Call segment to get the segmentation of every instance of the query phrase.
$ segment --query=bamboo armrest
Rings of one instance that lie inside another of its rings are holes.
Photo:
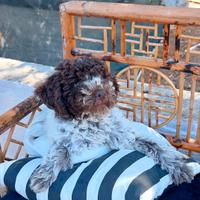
[[[41,105],[41,101],[40,101],[34,96],[32,96],[28,98],[12,108],[0,116],[0,135],[2,134],[12,126],[18,122],[23,118],[30,113],[35,109],[36,109]]]

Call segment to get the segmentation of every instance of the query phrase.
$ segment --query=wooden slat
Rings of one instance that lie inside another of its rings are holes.
[[[189,39],[187,44],[186,57],[186,63],[189,63],[190,59],[190,53],[191,41],[192,43],[191,39]]]
[[[181,37],[182,38],[194,40],[200,41],[200,37],[190,35],[186,35],[182,34]]]
[[[124,56],[125,56],[126,52],[126,35],[125,37],[126,29],[126,21],[121,20],[120,23],[120,37],[121,41],[120,39],[121,49],[121,55]]]
[[[107,51],[108,45],[107,32],[107,30],[103,30],[104,46],[103,44],[104,48],[104,53],[107,53],[108,49]]]
[[[133,37],[135,39],[140,38],[140,35],[138,34],[127,33],[124,35],[131,37]],[[158,37],[157,35],[157,37],[150,35],[149,34],[149,39],[158,40],[163,40],[163,37]],[[158,44],[158,43],[157,42],[157,44]]]
[[[179,25],[176,26],[175,41],[175,48],[174,59],[177,63],[180,59],[180,40],[182,29],[183,28]]]
[[[7,130],[12,126],[15,124],[28,114],[30,113],[40,105],[41,105],[41,101],[39,101],[36,97],[32,96],[33,97],[28,98],[24,101],[11,109],[2,115],[0,117],[0,134],[4,133]]]
[[[140,38],[140,35],[138,34],[127,33],[124,35],[135,38]]]
[[[180,138],[180,130],[181,122],[182,114],[183,98],[184,83],[185,79],[185,74],[181,72],[179,78],[179,90],[178,105],[177,117],[176,130],[176,137],[179,138]]]
[[[106,74],[109,75],[110,75],[111,71],[110,66],[110,62],[108,61],[106,61]]]
[[[195,74],[200,75],[200,68],[198,64],[193,66],[187,67],[186,63],[185,62],[173,63],[174,64],[168,63],[162,63],[164,62],[160,59],[156,59],[147,57],[146,58],[139,56],[122,56],[119,54],[113,55],[110,53],[105,54],[99,51],[84,49],[78,48],[74,48],[72,51],[74,56],[75,55],[78,56],[87,55],[103,60],[108,61],[112,61],[121,63],[125,63],[133,65],[145,66],[153,68],[162,68],[170,69],[174,71],[184,71]]]
[[[81,25],[80,28],[83,29],[97,30],[111,30],[111,27],[103,26],[95,26],[85,25]]]
[[[168,134],[164,134],[171,144],[177,148],[181,148],[187,150],[194,151],[200,153],[200,145],[195,143],[196,141],[190,139],[189,142],[186,142],[182,139],[183,140],[179,139],[178,139],[174,137],[173,136]]]
[[[164,33],[163,48],[163,60],[165,63],[168,59],[169,49],[169,39],[170,29],[170,25],[169,24],[165,24],[164,27]]]
[[[75,35],[74,18],[73,16],[68,14],[69,13],[64,12],[60,12],[61,28],[62,37],[63,51],[63,57],[66,58],[72,58],[71,50],[75,47],[76,43],[74,36]]]
[[[144,121],[144,99],[145,101],[144,94],[144,70],[142,67],[141,72],[141,123],[145,122]]]
[[[29,127],[28,126],[28,125],[22,122],[17,122],[17,125],[21,126],[25,128]]]
[[[148,54],[149,50],[149,29],[147,29],[146,32],[146,39],[145,37],[146,41],[146,51]]]
[[[144,91],[144,97],[146,95],[145,99],[146,97],[147,99],[150,98],[154,98],[151,96],[161,97],[174,99],[177,97],[173,95],[162,94],[159,92],[160,93],[156,92],[151,92],[150,96],[148,92],[146,94],[146,91]],[[122,86],[118,87],[122,90],[131,91],[132,89],[133,88],[129,88]],[[136,96],[133,98],[138,98],[140,97],[136,97]],[[163,91],[163,92],[167,92],[165,91],[167,90]],[[119,80],[118,82],[120,82]]]
[[[198,122],[196,134],[196,141],[199,145],[200,143],[200,112],[199,110],[198,121]]]
[[[154,58],[157,59],[158,55],[158,46],[160,45],[156,45],[154,51]]]
[[[82,37],[74,36],[75,39],[89,42],[97,43],[104,44],[104,41],[102,40],[92,38]]]
[[[138,69],[136,68],[134,69],[133,70],[134,76],[134,80],[133,93],[133,97],[136,98],[137,96],[137,88],[138,76],[137,78],[138,74]]]
[[[11,140],[11,142],[21,146],[23,146],[23,142],[19,141],[15,139],[11,138],[10,142]]]
[[[82,34],[81,33],[81,18],[82,17],[78,16],[78,37],[80,38]]]
[[[60,5],[60,12],[66,12],[70,14],[78,15],[93,16],[100,17],[115,18],[119,19],[135,21],[136,22],[140,22],[161,23],[191,25],[200,25],[200,14],[199,9],[187,8],[168,7],[162,6],[156,6],[129,4],[110,3],[100,2],[73,1],[69,1]]]
[[[2,151],[1,144],[0,147],[0,163],[4,162],[4,158],[5,160],[4,155]]]
[[[112,22],[112,32],[111,36],[112,38],[111,37],[112,43],[112,54],[115,55],[116,53],[116,20],[114,19],[113,18],[111,24]]]
[[[127,88],[130,88],[130,70],[127,70]]]
[[[143,42],[144,30],[142,28],[140,31],[140,40],[139,51],[142,51],[143,49]]]
[[[129,39],[124,40],[129,43],[138,44],[140,44],[140,41],[133,40]]]
[[[159,74],[157,75],[156,84],[158,86],[160,86],[161,82],[161,78]]]
[[[134,28],[141,29],[147,29],[154,30],[155,29],[154,26],[150,26],[140,25],[135,25]]]
[[[159,124],[159,110],[160,109],[156,108],[156,123],[155,127],[158,128]]]
[[[19,145],[15,153],[15,155],[13,159],[16,160],[18,158],[21,151],[22,147],[23,146]]]
[[[195,96],[196,82],[197,78],[194,74],[192,77],[191,95],[190,98],[189,112],[188,123],[188,127],[187,132],[186,141],[189,141],[191,132],[192,120],[193,116],[193,112],[194,100]]]
[[[6,140],[3,150],[3,154],[6,155],[7,152],[10,144],[10,142],[13,136],[13,134],[15,130],[15,126],[16,128],[15,124],[14,127],[13,125],[9,131],[9,133]]]
[[[158,117],[159,118],[165,119],[169,119],[170,116],[167,116],[159,114]]]
[[[154,35],[157,40],[158,34],[158,24],[154,24]]]
[[[148,102],[149,103],[148,108],[148,126],[151,127],[152,126],[151,119],[152,104],[151,98]],[[152,92],[152,74],[150,71],[148,79],[148,94],[150,94],[151,96]]]
[[[135,22],[133,20],[131,23],[131,34],[134,35],[135,33]]]
[[[200,55],[200,51],[191,50],[190,53],[193,54]]]

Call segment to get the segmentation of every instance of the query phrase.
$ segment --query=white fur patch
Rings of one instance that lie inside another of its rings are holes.
[[[87,80],[82,83],[88,87],[88,89],[92,89],[98,86],[102,88],[103,88],[103,86],[101,78],[96,76],[97,77],[93,77],[91,80]]]

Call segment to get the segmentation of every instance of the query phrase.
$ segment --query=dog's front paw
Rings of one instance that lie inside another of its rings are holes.
[[[48,189],[52,183],[55,179],[55,176],[53,172],[53,168],[50,166],[45,165],[41,165],[35,170],[31,176],[30,181],[30,188],[36,193],[42,192]]]
[[[193,180],[194,176],[194,175],[189,167],[184,163],[183,164],[177,165],[176,166],[172,173],[171,174],[172,179],[175,185],[178,185],[184,183],[184,182],[189,183]]]

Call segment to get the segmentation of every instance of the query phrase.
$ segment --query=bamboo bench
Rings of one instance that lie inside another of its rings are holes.
[[[200,40],[200,35],[196,36],[184,33],[191,25],[197,28],[200,26],[200,9],[184,8],[174,8],[158,6],[151,6],[128,4],[105,3],[73,1],[61,4],[60,9],[61,28],[63,45],[63,55],[65,59],[85,55],[90,55],[103,60],[107,63],[107,73],[111,73],[111,67],[114,68],[117,63],[124,63],[128,66],[117,74],[117,79],[120,85],[120,90],[118,106],[125,111],[127,117],[133,120],[139,121],[148,125],[156,129],[166,136],[175,147],[187,150],[190,156],[192,152],[200,152],[200,108],[196,108],[194,104],[200,104],[200,99],[197,99],[197,85],[200,80],[200,65],[192,62],[195,57],[200,56],[200,52],[196,46]],[[17,126],[28,128],[35,115],[40,109],[41,102],[32,96],[0,116],[0,134],[3,135],[7,134],[7,139],[0,152],[1,162],[18,158],[23,147],[23,142],[14,138],[15,130]],[[191,90],[187,102],[188,112],[184,112],[186,103],[183,105],[185,93],[184,88],[187,83],[185,80],[186,76],[191,82]],[[159,131],[163,128],[169,125],[172,120],[175,122],[173,133]],[[177,86],[168,76],[171,70],[179,78]],[[8,155],[8,150],[12,144],[17,145],[16,151],[13,153],[12,157]],[[182,137],[181,126],[187,124],[187,128]],[[187,121],[182,123],[183,115],[186,116]],[[192,131],[192,125],[195,125],[195,131]],[[95,38],[95,32],[98,32],[98,37]],[[21,121],[26,117],[26,123]],[[183,41],[185,50],[184,52],[182,46]],[[173,29],[175,34],[170,33]],[[174,39],[173,43],[169,42]]]

